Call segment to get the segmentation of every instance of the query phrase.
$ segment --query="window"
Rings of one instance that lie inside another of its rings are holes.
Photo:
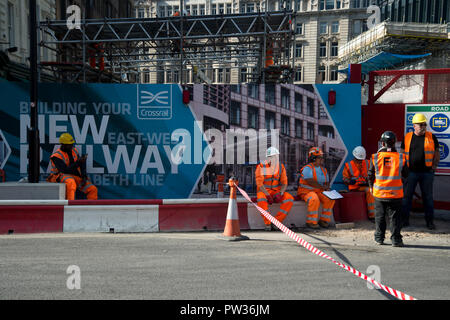
[[[275,104],[275,85],[271,84],[266,84],[265,87],[265,100],[266,102],[271,104]]]
[[[9,46],[12,47],[15,45],[15,39],[14,20],[14,6],[12,3],[8,2],[8,22],[7,20],[8,26],[8,34]]]
[[[145,83],[149,83],[150,81],[150,74],[149,69],[144,69],[143,72],[143,82]]]
[[[295,46],[295,57],[302,57],[302,43],[296,43]]]
[[[173,15],[173,11],[172,6],[167,6],[167,16],[170,17]]]
[[[259,117],[259,109],[255,107],[251,106],[248,106],[248,128],[258,129]]]
[[[165,6],[160,6],[159,9],[159,17],[165,17]]]
[[[201,17],[202,15],[203,17],[206,13],[205,9],[205,5],[204,4],[200,4],[199,7]]]
[[[295,30],[296,34],[303,34],[303,23],[296,23],[296,28]]]
[[[320,34],[327,34],[327,22],[320,22],[319,27],[320,29],[319,30]]]
[[[247,68],[241,68],[240,71],[240,82],[243,83],[247,82]]]
[[[172,74],[172,72],[170,71],[166,71],[166,82],[169,83],[173,83]]]
[[[281,116],[281,133],[285,135],[289,135],[290,133],[290,118],[286,116]]]
[[[253,84],[248,84],[248,96],[252,98],[257,99],[259,98],[259,85]]]
[[[193,16],[197,16],[198,14],[198,6],[196,5],[192,5],[192,14]]]
[[[314,124],[312,123],[307,123],[307,140],[314,141],[314,136],[315,138],[314,131]]]
[[[221,14],[221,15],[225,13],[224,10],[224,4],[222,3],[220,4],[219,5],[219,14]]]
[[[339,33],[339,21],[333,21],[332,23],[331,30],[332,28],[332,33]]]
[[[331,57],[337,57],[338,55],[338,43],[336,42],[332,42],[331,45]]]
[[[230,3],[227,3],[226,6],[226,12],[227,14],[231,14],[232,12],[232,7]]]
[[[247,11],[248,13],[252,13],[256,10],[254,9],[255,7],[254,3],[248,3],[247,6]]]
[[[327,55],[326,53],[327,49],[326,42],[321,42],[319,46],[319,57],[326,57]]]
[[[241,123],[241,105],[240,103],[236,101],[232,101],[231,103],[230,110],[230,124],[235,125],[240,125]]]
[[[295,76],[294,81],[298,81],[296,82],[302,81],[302,68],[301,66],[297,66],[295,70]]]
[[[295,120],[295,137],[300,138],[302,138],[303,134],[303,127],[302,120],[296,119]]]
[[[338,79],[338,71],[336,67],[333,67],[330,71],[330,81],[337,81]]]
[[[141,8],[139,9],[138,10],[138,18],[144,18],[145,16],[145,9]]]
[[[295,111],[299,113],[302,113],[303,97],[301,94],[297,93],[295,95]]]
[[[281,90],[281,106],[286,109],[289,109],[290,107],[290,91],[287,89],[282,87]]]
[[[223,83],[224,81],[224,72],[223,68],[218,68],[217,71],[217,82],[219,83]]]
[[[326,0],[326,9],[328,10],[335,9],[334,4],[334,0]]]
[[[212,15],[216,15],[217,13],[217,6],[216,4],[212,4],[211,7],[211,13]]]
[[[318,70],[318,79],[319,83],[323,83],[325,81],[325,77],[326,71],[325,66],[320,66]]]
[[[275,113],[268,111],[266,111],[265,114],[265,129],[269,130],[274,129],[275,129]]]
[[[311,117],[314,117],[315,115],[315,106],[314,99],[308,97],[307,100],[307,115]]]
[[[179,72],[178,70],[174,70],[173,73],[173,83],[179,83]]]

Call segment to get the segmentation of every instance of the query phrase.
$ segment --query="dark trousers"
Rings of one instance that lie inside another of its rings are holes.
[[[402,241],[402,237],[400,233],[402,224],[402,199],[395,200],[381,201],[375,197],[375,241],[382,242],[385,238],[386,226],[387,228],[386,218],[388,217],[390,222],[391,242],[396,243]]]
[[[433,194],[433,190],[434,172],[416,172],[410,171],[407,179],[405,191],[405,195],[403,201],[403,221],[409,222],[410,211],[411,209],[414,192],[416,188],[417,184],[419,184],[422,196],[425,212],[425,218],[426,222],[433,222],[434,212]]]

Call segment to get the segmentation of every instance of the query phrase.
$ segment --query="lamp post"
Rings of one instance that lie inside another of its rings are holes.
[[[29,0],[29,9],[30,29],[29,27],[30,35],[30,126],[27,130],[29,148],[28,157],[28,183],[39,183],[40,146],[38,124],[38,87],[37,52],[37,23],[36,0]]]

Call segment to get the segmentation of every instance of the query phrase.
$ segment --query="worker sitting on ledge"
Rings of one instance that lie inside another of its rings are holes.
[[[50,159],[51,165],[51,171],[50,175],[47,179],[48,182],[57,183],[65,183],[66,187],[66,200],[75,200],[75,194],[77,189],[85,194],[88,200],[97,200],[97,189],[89,180],[86,173],[86,163],[87,155],[80,156],[78,151],[74,145],[75,142],[72,136],[68,133],[63,133],[59,139],[61,145],[59,149],[51,155]]]

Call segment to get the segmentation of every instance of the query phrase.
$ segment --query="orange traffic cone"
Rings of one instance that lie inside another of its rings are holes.
[[[223,235],[222,235],[224,239],[232,241],[243,240],[248,240],[249,238],[241,235],[240,230],[238,211],[236,198],[237,190],[236,185],[239,183],[231,178],[228,183],[230,187],[230,195],[228,207],[225,227]]]

